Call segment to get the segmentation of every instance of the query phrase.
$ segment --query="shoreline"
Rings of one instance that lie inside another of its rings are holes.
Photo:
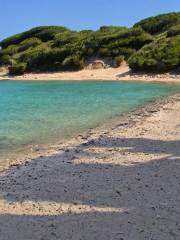
[[[41,144],[32,144],[26,147],[26,150],[18,149],[17,153],[10,153],[5,160],[5,164],[0,165],[0,173],[13,167],[19,167],[19,165],[30,162],[37,158],[49,157],[50,156],[57,153],[60,149],[64,151],[69,147],[71,148],[73,145],[82,144],[91,138],[96,137],[96,135],[100,135],[104,133],[115,129],[119,127],[123,130],[134,126],[138,122],[143,121],[152,114],[159,111],[164,105],[172,102],[174,98],[180,94],[174,94],[169,96],[163,96],[158,98],[154,101],[148,103],[143,106],[140,106],[133,110],[128,112],[123,113],[107,119],[104,123],[99,123],[96,127],[90,128],[81,133],[73,135],[74,136],[58,140],[56,139],[54,142]]]
[[[84,135],[72,139],[67,143],[59,145],[57,150],[24,162],[17,162],[10,168],[0,173],[0,185],[1,189],[0,206],[0,217],[1,235],[4,240],[19,239],[41,239],[45,236],[49,239],[79,239],[86,234],[87,239],[119,239],[119,235],[126,239],[132,239],[136,240],[162,237],[162,239],[169,240],[180,234],[179,226],[177,221],[180,209],[179,202],[180,194],[179,190],[180,152],[180,126],[179,122],[180,116],[180,93],[158,101],[143,108],[130,113],[114,120],[108,128],[103,126],[98,129],[92,129]],[[69,232],[73,234],[70,238]]]
[[[105,127],[105,125],[90,130],[85,134],[72,139],[66,143],[58,145],[56,150],[30,159],[24,162],[17,162],[8,169],[0,172],[0,185],[1,189],[0,206],[0,217],[1,235],[4,240],[19,239],[41,239],[45,236],[49,239],[80,239],[85,233],[86,239],[119,239],[119,235],[126,239],[132,239],[137,240],[141,239],[160,238],[169,240],[180,235],[178,219],[180,209],[179,202],[179,196],[180,147],[180,93],[159,100],[133,112],[112,120],[111,125]]]
[[[67,72],[37,73],[27,73],[23,75],[19,76],[8,76],[7,71],[8,70],[3,70],[0,74],[0,81],[3,80],[21,80],[25,81],[40,80],[44,81],[49,80],[68,80],[84,80],[82,81],[91,80],[106,80],[111,81],[109,80],[131,81],[136,80],[140,81],[155,82],[165,82],[180,83],[180,74],[173,73],[157,74],[148,74],[132,73],[127,65],[124,65],[118,68],[97,69],[95,70],[85,69],[78,71],[74,72],[72,71]]]

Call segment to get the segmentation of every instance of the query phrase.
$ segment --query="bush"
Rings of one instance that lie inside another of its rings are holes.
[[[0,63],[1,67],[3,65],[10,65],[11,63],[11,57],[8,55],[2,55],[0,58]]]
[[[10,75],[20,75],[24,73],[26,71],[27,65],[26,63],[14,63],[10,68],[9,66],[9,71]]]
[[[133,55],[132,55],[128,61],[130,68],[134,70],[146,71],[165,72],[173,69],[180,65],[180,36],[172,38],[168,38],[164,37],[157,40],[147,46],[143,47],[143,48]]]
[[[23,62],[27,63],[28,67],[27,65],[28,70],[34,70],[38,68],[43,63],[42,59],[44,59],[44,57],[49,50],[48,46],[42,44],[37,46],[32,49],[31,48],[25,51],[20,54],[18,59],[16,60],[19,62]]]
[[[110,57],[111,56],[111,52],[110,49],[106,48],[100,48],[99,51],[99,55],[103,57]]]
[[[117,47],[116,49],[112,49],[111,52],[111,56],[114,57],[119,56],[119,53],[120,51]]]
[[[37,27],[25,32],[15,35],[0,42],[1,49],[0,52],[0,64],[14,65],[13,60],[17,63],[27,63],[27,71],[50,71],[60,69],[78,69],[82,68],[84,64],[83,59],[88,60],[89,56],[95,57],[98,56],[107,57],[115,60],[117,67],[121,63],[122,59],[128,60],[132,68],[146,71],[165,71],[174,67],[176,67],[179,61],[179,42],[178,37],[180,34],[180,13],[171,13],[169,14],[165,14],[143,20],[138,23],[132,28],[109,26],[103,26],[97,31],[86,30],[78,32],[76,31],[72,31],[64,27],[51,26],[43,27]]]
[[[118,56],[114,58],[115,66],[115,67],[119,67],[122,63],[124,60],[124,56],[120,55],[122,56]]]
[[[127,48],[119,48],[119,54],[124,56],[125,60],[126,60],[137,51],[135,49]]]
[[[84,61],[83,60],[78,57],[80,56],[72,56],[65,58],[63,62],[62,61],[62,65],[63,69],[72,70],[78,70],[83,69],[84,65]]]
[[[28,66],[27,67],[29,71],[35,71],[39,70],[46,71],[51,70],[49,71],[56,70],[58,65],[58,69],[64,59],[70,54],[69,49],[63,48],[50,48],[46,46],[41,46],[41,45],[31,51],[28,51],[20,56],[19,61],[22,62],[26,62]]]
[[[169,37],[171,37],[175,36],[180,35],[180,24],[179,24],[175,26],[170,28],[167,33],[168,38]]]
[[[19,48],[18,47],[18,52],[27,50],[28,48],[32,47],[36,47],[36,46],[41,44],[42,42],[41,40],[35,37],[31,38],[29,38],[21,42]]]
[[[78,35],[77,37],[77,32],[72,32],[68,31],[70,32],[64,32],[57,34],[56,33],[54,44],[53,42],[53,47],[62,47],[67,44],[71,43],[75,43],[73,42],[77,41]]]
[[[18,44],[24,40],[28,38],[37,37],[44,41],[50,40],[54,38],[55,35],[62,32],[68,31],[70,30],[66,28],[61,26],[42,26],[44,27],[39,27],[33,28],[28,31],[18,34],[12,36],[8,38],[7,38],[0,42],[0,45],[2,48],[6,48],[10,45],[14,44]]]
[[[155,17],[153,17],[147,18],[139,22],[134,25],[135,27],[139,26],[141,27],[147,32],[151,34],[155,34],[160,33],[167,30],[171,27],[180,23],[180,13],[170,13],[166,14],[162,14]]]
[[[95,52],[93,48],[84,48],[84,54],[87,56],[92,56]]]
[[[16,45],[11,45],[9,46],[5,49],[2,50],[2,54],[6,55],[10,55],[11,56],[17,53],[18,51],[18,46]]]
[[[145,32],[144,31],[141,27],[135,27],[137,28],[132,28],[127,31],[123,33],[118,37],[116,43],[115,41],[117,47],[131,48],[137,50],[139,49],[146,44],[147,44],[153,41],[153,37],[149,34]]]

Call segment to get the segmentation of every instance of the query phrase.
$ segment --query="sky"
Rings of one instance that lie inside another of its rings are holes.
[[[101,26],[108,25],[131,26],[136,22],[146,17],[147,17],[167,12],[180,11],[180,0],[88,0],[28,0],[0,0],[0,40],[20,32],[25,31],[33,27],[48,25],[60,25],[68,27],[74,30],[91,29],[97,29]]]

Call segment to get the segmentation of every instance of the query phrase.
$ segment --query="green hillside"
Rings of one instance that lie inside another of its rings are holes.
[[[0,52],[0,65],[8,65],[11,74],[21,74],[25,72],[33,72],[65,70],[75,70],[82,69],[90,58],[95,57],[111,59],[117,67],[124,58],[133,70],[144,71],[149,71],[164,72],[175,68],[180,65],[180,13],[170,13],[154,17],[148,18],[137,23],[132,28],[108,26],[104,26],[96,31],[86,30],[78,32],[64,27],[58,26],[37,27],[30,30],[10,37],[0,42],[1,49]]]
[[[138,51],[134,54],[128,59],[129,66],[134,70],[149,72],[165,72],[177,68],[180,64],[180,13],[170,13],[168,14],[160,15],[156,17],[147,18],[134,25],[134,27],[142,27],[144,31],[150,33],[155,38],[151,43],[144,46]]]

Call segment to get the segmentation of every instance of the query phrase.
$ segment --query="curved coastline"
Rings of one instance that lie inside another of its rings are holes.
[[[90,80],[106,80],[111,81],[109,80],[126,81],[131,81],[135,80],[148,82],[179,83],[180,83],[180,74],[171,72],[163,74],[158,74],[138,73],[132,72],[127,65],[125,65],[118,68],[96,69],[98,70],[85,69],[78,71],[72,72],[74,71],[68,72],[61,72],[31,73],[27,73],[22,75],[16,76],[8,76],[7,72],[0,72],[0,80],[21,80],[25,81],[25,80],[29,81],[35,80],[33,81],[40,80],[44,81],[49,80],[58,80],[56,81],[65,80],[81,80],[85,81]]]
[[[73,139],[64,144],[60,144],[57,149],[42,155],[31,157],[24,162],[16,162],[7,170],[0,173],[0,180],[2,189],[0,203],[2,238],[7,232],[11,239],[26,235],[25,229],[30,229],[28,233],[37,240],[42,233],[52,237],[52,233],[62,237],[67,236],[69,229],[73,229],[73,234],[91,234],[92,230],[98,236],[102,236],[102,232],[107,231],[115,234],[121,225],[122,234],[129,236],[129,225],[138,240],[140,235],[153,232],[155,225],[158,236],[163,232],[170,240],[171,232],[165,227],[173,223],[176,227],[179,211],[179,188],[180,130],[179,126],[180,112],[180,95],[178,94],[156,102],[123,118],[117,118],[111,126],[94,129],[83,135]],[[173,234],[178,235],[180,230],[173,227]],[[153,223],[147,226],[145,222],[153,219]],[[84,219],[92,225],[89,229],[89,224],[84,223]],[[47,226],[51,226],[51,236]],[[146,229],[139,233],[139,229]],[[40,220],[44,224],[39,224]],[[142,218],[146,220],[142,222]]]
[[[19,148],[16,154],[9,155],[5,162],[6,164],[1,166],[0,172],[12,167],[16,167],[23,164],[40,157],[41,158],[50,156],[58,153],[59,150],[67,152],[65,151],[69,148],[71,148],[75,145],[79,145],[105,133],[109,133],[115,129],[119,129],[122,131],[126,131],[126,129],[133,127],[137,123],[145,121],[147,117],[149,117],[155,113],[161,110],[165,105],[169,103],[173,103],[175,98],[180,96],[179,94],[174,94],[174,95],[158,97],[156,100],[153,100],[143,106],[140,106],[133,110],[120,114],[108,119],[103,123],[97,125],[96,127],[88,129],[81,134],[77,134],[68,138],[60,139],[61,140],[56,139],[56,140],[50,143],[46,144],[45,143],[36,145],[31,144],[31,145],[22,151]]]

